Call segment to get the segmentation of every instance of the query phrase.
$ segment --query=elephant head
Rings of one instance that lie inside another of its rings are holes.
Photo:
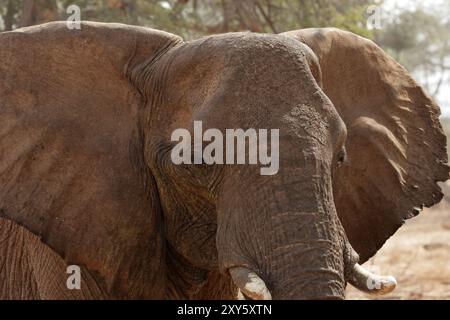
[[[149,29],[110,24],[83,23],[81,30],[69,30],[61,22],[0,34],[0,149],[0,215],[27,228],[71,264],[83,264],[112,296],[133,298],[198,297],[227,297],[237,288],[245,297],[257,299],[343,298],[347,281],[361,289],[381,293],[394,289],[395,279],[368,274],[359,264],[371,257],[406,219],[415,215],[418,208],[435,204],[443,197],[436,182],[448,179],[445,139],[438,119],[439,109],[406,72],[370,41],[336,30],[303,30],[280,35],[241,33],[213,36],[186,43],[174,35]],[[195,136],[194,121],[202,122],[203,131],[210,129],[225,133],[227,129],[279,129],[279,170],[274,175],[261,175],[260,167],[250,164],[174,163],[171,155],[177,143],[170,138],[180,128]],[[371,280],[380,285],[369,289]]]

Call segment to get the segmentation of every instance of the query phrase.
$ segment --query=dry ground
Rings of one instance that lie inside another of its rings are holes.
[[[380,273],[394,275],[398,283],[397,289],[383,299],[450,299],[450,184],[446,184],[444,192],[448,196],[440,204],[430,209],[426,209],[418,217],[407,222],[385,245],[374,258],[365,264],[368,269]],[[347,292],[347,299],[371,299],[372,297],[359,292],[349,285]]]

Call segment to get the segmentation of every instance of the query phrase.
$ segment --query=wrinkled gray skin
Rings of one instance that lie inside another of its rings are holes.
[[[358,258],[349,242],[336,212],[332,184],[346,142],[347,128],[333,104],[320,87],[320,67],[311,50],[299,41],[283,36],[242,33],[213,36],[186,43],[176,36],[142,28],[86,23],[78,34],[67,30],[63,24],[54,23],[0,36],[0,86],[1,108],[0,127],[9,127],[0,138],[0,149],[10,148],[10,155],[0,157],[0,202],[2,231],[9,220],[14,221],[13,231],[5,235],[9,243],[26,228],[41,239],[26,234],[26,244],[20,247],[8,246],[8,256],[21,256],[30,249],[53,250],[54,272],[39,273],[39,258],[27,259],[26,273],[10,267],[0,293],[3,298],[17,298],[31,282],[40,283],[65,271],[58,256],[68,264],[82,264],[86,286],[77,298],[235,298],[238,292],[228,273],[234,268],[252,271],[264,282],[273,299],[341,299]],[[175,143],[169,140],[174,129],[185,128],[192,132],[193,120],[203,121],[203,129],[252,128],[280,129],[280,170],[275,176],[261,176],[259,165],[174,165],[169,155]],[[42,293],[35,284],[28,298],[75,298],[60,283]],[[28,49],[19,59],[14,57],[25,43]]]

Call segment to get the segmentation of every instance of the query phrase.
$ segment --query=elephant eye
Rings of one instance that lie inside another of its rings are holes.
[[[337,155],[337,162],[339,165],[345,162],[347,158],[347,155],[345,147],[343,147],[339,152]]]

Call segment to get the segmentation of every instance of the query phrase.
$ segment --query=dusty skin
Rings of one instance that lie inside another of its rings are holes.
[[[51,23],[0,34],[0,267],[0,299],[233,299],[238,296],[259,299],[344,299],[347,282],[367,292],[367,283],[380,280],[384,284],[375,293],[388,293],[396,287],[393,278],[368,272],[359,265],[371,258],[405,221],[441,201],[442,193],[436,182],[448,180],[446,141],[439,119],[440,109],[403,68],[371,41],[337,29],[308,29],[279,34],[234,33],[210,36],[187,42],[173,34],[147,28],[86,22],[80,30],[68,30],[65,23]],[[257,165],[175,165],[171,160],[171,133],[180,127],[191,131],[194,121],[202,121],[205,130],[215,128],[223,132],[228,128],[280,128],[279,172],[273,176],[262,176]],[[66,289],[66,265],[80,265],[83,276],[80,292]]]

